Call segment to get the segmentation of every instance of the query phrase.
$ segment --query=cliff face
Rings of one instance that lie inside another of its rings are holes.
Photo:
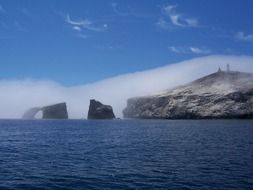
[[[112,107],[109,105],[105,105],[101,103],[98,101],[94,100],[90,100],[90,102],[88,114],[88,119],[114,119],[115,117],[115,115],[114,115]]]
[[[43,114],[42,118],[45,119],[68,119],[68,116],[66,103],[61,103],[57,104],[48,106],[46,106],[42,108]]]
[[[130,98],[127,103],[127,106],[123,112],[124,117],[131,118],[163,119],[208,119],[231,118],[253,118],[253,74],[237,72],[217,72],[192,82],[188,84],[156,95],[144,97]]]

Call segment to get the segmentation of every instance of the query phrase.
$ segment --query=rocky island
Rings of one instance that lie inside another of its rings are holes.
[[[36,114],[41,111],[42,111],[42,119],[68,119],[68,115],[66,103],[64,101],[63,103],[59,103],[57,104],[40,107],[35,107],[28,110],[24,113],[22,118],[25,119],[35,119]]]
[[[228,66],[227,71],[221,71],[220,69],[215,73],[209,75],[194,81],[186,85],[182,86],[151,96],[131,98],[127,100],[127,107],[122,111],[125,118],[161,119],[222,119],[245,118],[253,119],[253,74],[233,71],[230,71]]]
[[[43,107],[42,112],[43,110],[43,114],[42,118],[45,119],[68,119],[68,115],[66,103],[60,103],[56,104],[48,106]]]
[[[115,117],[115,115],[114,115],[112,107],[109,105],[105,105],[100,102],[93,99],[91,100],[90,101],[90,102],[88,114],[88,119],[114,119]]]

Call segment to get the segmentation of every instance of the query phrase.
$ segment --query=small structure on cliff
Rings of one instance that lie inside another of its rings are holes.
[[[198,79],[185,85],[180,86],[153,96],[135,97],[128,99],[127,106],[123,111],[124,118],[160,119],[236,119],[242,118],[245,119],[253,119],[253,73],[247,73],[234,71],[230,71],[229,64],[226,72],[220,71],[211,74]]]
[[[227,64],[227,73],[231,72],[230,71],[230,66],[231,65]]]
[[[88,119],[114,119],[115,117],[115,115],[114,115],[112,107],[109,105],[105,105],[100,102],[93,99],[91,99],[90,102],[88,114]]]
[[[66,103],[64,101],[63,103],[59,103],[57,104],[40,107],[37,107],[31,108],[24,113],[22,117],[24,119],[35,119],[36,114],[41,111],[42,111],[42,119],[68,119],[68,115]]]

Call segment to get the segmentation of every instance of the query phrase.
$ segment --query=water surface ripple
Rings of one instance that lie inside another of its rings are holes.
[[[234,120],[228,121],[224,120],[178,121],[148,120],[87,121],[83,120],[47,120],[26,121],[18,120],[0,120],[0,189],[23,189],[27,190],[32,189],[66,190],[91,189],[170,189],[253,189],[253,120]]]

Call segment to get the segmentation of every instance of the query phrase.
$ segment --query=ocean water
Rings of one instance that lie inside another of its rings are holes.
[[[92,189],[100,190],[105,189],[190,189],[253,189],[253,120],[192,120],[186,121],[142,120],[89,121],[81,120],[39,120],[33,121],[11,120],[0,120],[0,190],[9,189],[53,189],[71,189],[75,190]]]

